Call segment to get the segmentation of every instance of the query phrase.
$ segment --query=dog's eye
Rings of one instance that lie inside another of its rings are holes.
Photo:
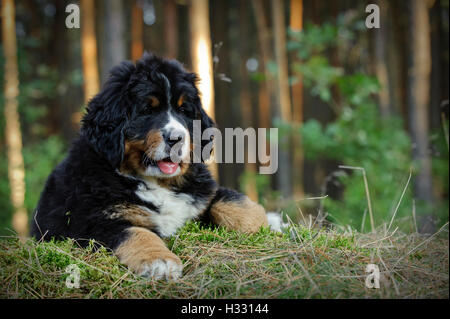
[[[158,99],[154,96],[149,96],[148,98],[148,102],[151,107],[158,107],[160,103]]]
[[[186,98],[186,97],[183,93],[179,98],[177,102],[178,111],[188,116],[189,116],[191,112],[190,111],[189,103],[187,103]]]
[[[180,108],[182,107],[185,101],[185,96],[183,93],[179,98],[177,102],[177,106]]]
[[[191,114],[191,108],[189,104],[190,103],[183,103],[179,108],[178,106],[178,111],[188,116],[192,115]]]

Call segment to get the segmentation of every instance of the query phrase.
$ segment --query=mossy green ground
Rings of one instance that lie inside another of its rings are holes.
[[[397,232],[386,233],[381,230],[371,234],[363,234],[330,228],[312,229],[302,226],[291,226],[289,231],[283,234],[264,229],[253,235],[246,235],[220,228],[206,227],[190,222],[168,241],[169,248],[182,259],[184,266],[183,277],[176,282],[158,281],[141,278],[131,273],[106,249],[95,250],[93,244],[88,248],[81,248],[72,240],[37,243],[33,240],[22,243],[15,237],[0,238],[0,298],[449,298],[449,271],[448,228],[431,237]],[[379,289],[366,289],[367,264],[377,264],[381,274]],[[80,288],[67,288],[65,268],[71,264],[76,264],[80,270]]]

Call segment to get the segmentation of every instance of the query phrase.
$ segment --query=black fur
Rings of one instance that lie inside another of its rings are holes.
[[[126,229],[133,225],[127,220],[105,218],[105,211],[118,204],[135,204],[147,207],[157,213],[159,208],[151,203],[142,201],[134,192],[144,182],[137,177],[121,174],[118,170],[124,158],[124,145],[126,140],[143,139],[150,129],[160,127],[164,116],[163,112],[148,107],[148,95],[156,95],[166,106],[177,102],[166,99],[175,97],[182,92],[187,95],[186,105],[174,115],[187,126],[192,136],[192,121],[199,118],[202,122],[202,130],[215,125],[202,108],[196,84],[197,78],[194,74],[185,71],[178,61],[160,59],[146,53],[136,65],[130,62],[124,62],[112,69],[110,77],[99,94],[89,102],[86,114],[83,118],[79,136],[73,143],[66,158],[57,166],[48,178],[35,212],[31,227],[31,235],[38,239],[63,238],[73,238],[86,245],[86,240],[93,239],[112,249],[118,246],[126,237]],[[190,194],[197,202],[210,201],[215,195],[217,186],[203,162],[189,165],[182,182],[170,187],[173,192]],[[166,86],[164,76],[171,84],[170,89]]]

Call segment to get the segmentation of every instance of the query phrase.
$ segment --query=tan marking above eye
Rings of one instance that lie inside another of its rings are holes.
[[[177,106],[180,107],[182,106],[185,101],[185,96],[183,93],[179,98],[177,102]]]
[[[149,96],[148,99],[150,106],[155,107],[159,106],[160,102],[159,102],[158,98],[157,98],[154,96]]]

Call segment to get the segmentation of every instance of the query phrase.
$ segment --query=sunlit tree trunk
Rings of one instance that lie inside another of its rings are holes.
[[[144,50],[143,39],[143,30],[144,26],[143,19],[143,11],[139,4],[138,0],[134,0],[132,6],[131,30],[131,57],[133,61],[135,61],[141,58]]]
[[[294,153],[294,164],[292,168],[293,172],[293,186],[294,198],[304,198],[303,179],[303,165],[304,159],[300,136],[296,135],[293,139],[294,147],[293,145]],[[293,122],[300,126],[303,124],[303,85],[301,73],[296,74],[298,82],[292,85],[292,118]],[[299,32],[303,30],[303,0],[291,0],[290,5],[290,26],[291,30]]]
[[[168,58],[172,58],[176,59],[178,55],[178,29],[177,6],[174,0],[164,0],[164,9],[165,21],[164,19],[166,36],[165,35],[166,43],[166,55]]]
[[[284,0],[271,0],[272,17],[273,23],[275,45],[275,56],[277,67],[277,86],[276,95],[279,101],[279,110],[275,113],[285,122],[291,122],[292,114],[288,76],[288,64],[286,48],[286,30],[284,12]],[[284,143],[288,147],[279,147],[279,162],[278,171],[276,176],[277,180],[277,186],[285,197],[289,197],[292,193],[291,180],[290,138],[287,136]]]
[[[4,87],[5,103],[4,110],[5,122],[5,136],[7,149],[8,167],[8,174],[10,189],[10,196],[12,205],[14,210],[12,224],[19,237],[23,239],[27,236],[28,228],[28,216],[24,205],[25,195],[25,174],[24,163],[22,153],[22,138],[18,110],[18,103],[19,85],[17,55],[16,33],[15,22],[15,9],[13,0],[2,0],[2,34],[5,62],[5,66],[4,79],[5,83]]]
[[[303,87],[301,74],[295,74],[298,79],[298,83],[292,85],[292,105],[293,103],[292,119],[296,122],[301,124],[303,121]],[[290,7],[290,26],[291,30],[298,32],[303,31],[303,0],[291,0]]]
[[[245,0],[241,0],[239,3],[239,22],[240,50],[241,54],[240,59],[240,79],[241,83],[240,98],[240,104],[243,128],[252,127],[252,114],[253,114],[251,97],[250,94],[250,86],[246,63],[249,57],[249,44],[247,40],[249,38],[248,29],[248,19],[247,4]],[[249,163],[247,159],[245,162],[245,171],[251,174],[252,178],[248,179],[245,192],[248,197],[256,201],[258,200],[258,192],[255,179],[253,178],[257,173],[256,163]],[[248,150],[251,151],[255,149],[256,145],[249,145]]]
[[[378,5],[380,9],[380,29],[374,29],[375,35],[375,61],[376,75],[380,84],[381,88],[379,94],[379,105],[381,114],[383,117],[387,117],[391,115],[391,111],[389,91],[389,83],[387,67],[387,51],[386,47],[387,41],[387,33],[388,31],[386,23],[387,23],[388,7],[389,3],[385,0],[378,0]]]
[[[413,144],[413,158],[417,164],[417,170],[415,178],[415,197],[427,203],[431,204],[433,200],[431,169],[431,160],[429,152],[429,104],[431,61],[430,26],[428,11],[428,5],[430,5],[430,1],[420,0],[411,0],[410,5],[410,44],[411,42],[409,71],[408,90],[409,123]],[[432,212],[426,212],[420,222],[420,230],[427,233],[433,232],[435,228],[435,224]]]
[[[288,74],[288,64],[286,48],[286,32],[284,12],[284,0],[271,0],[272,6],[272,14],[274,31],[275,47],[275,56],[278,69],[277,76],[277,90],[280,103],[280,114],[282,119],[286,121],[291,121],[291,103],[289,91]]]
[[[85,103],[96,94],[99,92],[99,77],[97,59],[97,47],[95,29],[95,5],[93,0],[81,0],[81,35],[82,61],[84,85],[84,97]]]
[[[210,32],[209,11],[209,5],[208,0],[191,0],[189,7],[189,18],[191,41],[191,52],[193,71],[200,77],[199,87],[202,105],[209,116],[213,119],[215,118],[214,103],[214,85],[213,74],[212,51]],[[209,166],[212,173],[216,179],[218,178],[217,167],[216,163],[214,162]]]

